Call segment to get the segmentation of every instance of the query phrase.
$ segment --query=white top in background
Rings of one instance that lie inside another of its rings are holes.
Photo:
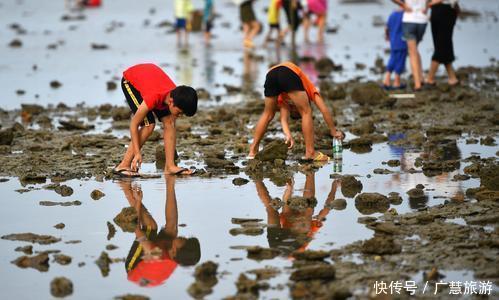
[[[424,13],[423,12],[426,6],[426,0],[405,0],[405,4],[409,7],[410,7],[412,11],[410,12],[404,12],[402,21],[405,23],[415,23],[426,24],[428,21],[428,15]]]

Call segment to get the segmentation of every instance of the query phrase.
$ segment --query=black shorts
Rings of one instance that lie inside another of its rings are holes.
[[[240,18],[242,23],[249,23],[257,20],[254,12],[253,7],[252,1],[247,1],[240,5]]]
[[[270,29],[276,29],[280,30],[280,24],[278,23],[276,24],[269,24]]]
[[[129,82],[126,79],[122,78],[121,82],[121,86],[124,94],[126,98],[128,104],[134,115],[138,109],[138,108],[143,101],[142,97],[139,91]],[[140,126],[148,126],[151,124],[155,124],[155,116],[160,122],[162,118],[171,114],[169,110],[165,109],[166,110],[154,110],[149,112],[146,116]]]
[[[211,21],[205,21],[205,32],[209,33],[213,27],[213,22]]]
[[[303,84],[299,76],[290,69],[284,66],[280,66],[273,69],[267,73],[266,78],[264,85],[264,93],[265,97],[275,97],[283,93],[294,91],[305,91]]]

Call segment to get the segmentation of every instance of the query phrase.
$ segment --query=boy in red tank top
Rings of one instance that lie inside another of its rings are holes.
[[[134,114],[130,123],[131,142],[121,162],[112,171],[117,175],[128,177],[139,177],[138,171],[142,162],[141,147],[153,132],[156,118],[163,123],[165,154],[166,159],[165,166],[165,174],[187,175],[192,174],[192,170],[178,167],[175,163],[174,157],[176,142],[176,134],[175,121],[180,115],[192,116],[197,112],[197,92],[190,86],[177,86],[162,69],[151,63],[133,65],[124,71],[121,85],[129,106]]]

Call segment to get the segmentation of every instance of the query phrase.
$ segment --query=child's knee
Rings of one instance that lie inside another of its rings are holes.
[[[144,126],[142,130],[146,131],[145,132],[148,136],[152,134],[155,128],[155,123],[150,123],[149,126]]]

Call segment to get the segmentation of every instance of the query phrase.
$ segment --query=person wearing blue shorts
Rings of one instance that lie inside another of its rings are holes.
[[[401,84],[400,76],[405,70],[405,64],[407,56],[407,45],[403,38],[402,20],[403,16],[403,10],[397,10],[392,12],[388,19],[385,29],[385,37],[390,43],[390,57],[386,69],[383,85],[384,89],[388,90],[393,89],[401,89],[406,87]],[[395,73],[393,85],[391,83],[391,73]]]

